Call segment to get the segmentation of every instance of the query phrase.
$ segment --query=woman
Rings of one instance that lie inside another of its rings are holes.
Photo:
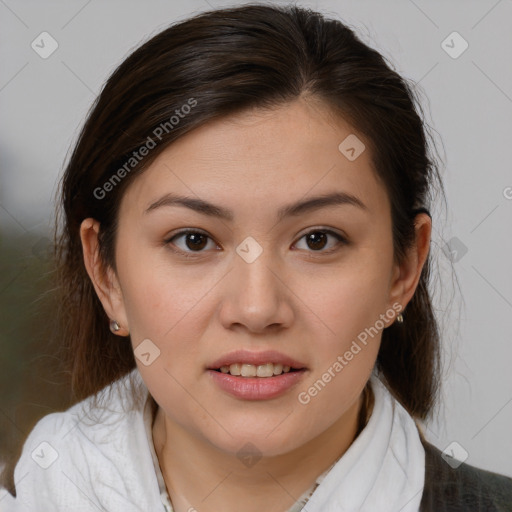
[[[62,180],[62,223],[57,253],[61,274],[61,319],[72,370],[73,388],[80,402],[66,412],[45,416],[30,433],[15,471],[17,510],[63,510],[285,511],[512,510],[512,479],[463,464],[448,464],[424,437],[416,422],[428,417],[437,398],[439,383],[439,335],[428,289],[432,190],[440,181],[423,122],[409,85],[342,23],[301,8],[254,5],[205,13],[162,31],[129,56],[110,77],[89,116]]]

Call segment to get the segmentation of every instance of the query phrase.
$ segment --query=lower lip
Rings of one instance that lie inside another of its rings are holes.
[[[304,374],[306,370],[300,370],[292,372],[284,373],[280,375],[271,377],[248,377],[234,376],[213,370],[207,370],[214,382],[224,391],[237,398],[248,400],[267,400],[281,396],[297,384]]]

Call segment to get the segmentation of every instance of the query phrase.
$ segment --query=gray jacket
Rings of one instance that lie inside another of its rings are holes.
[[[512,512],[512,478],[492,472],[477,468],[464,463],[454,469],[444,461],[438,448],[428,442],[420,435],[425,451],[425,483],[420,508],[420,512]]]

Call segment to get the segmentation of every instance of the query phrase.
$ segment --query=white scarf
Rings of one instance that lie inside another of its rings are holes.
[[[349,448],[332,468],[317,479],[318,486],[303,508],[297,504],[289,510],[310,512],[417,512],[421,501],[424,483],[425,467],[425,454],[415,422],[402,406],[390,393],[376,375],[372,374],[371,383],[375,401],[371,416],[367,424]],[[155,454],[152,450],[163,503],[167,504],[167,510],[172,510],[168,498]],[[146,409],[146,428],[148,428],[148,413]]]
[[[415,422],[403,407],[390,393],[376,375],[372,374],[371,383],[375,399],[374,407],[368,423],[341,458],[326,475],[305,506],[304,512],[418,512],[423,492],[425,471],[425,454]]]
[[[27,439],[15,472],[15,480],[18,497],[16,501],[7,493],[0,489],[0,510],[23,512],[88,512],[102,510],[125,512],[160,511],[164,510],[162,491],[165,487],[159,469],[154,471],[154,446],[144,421],[148,392],[136,368],[133,373],[142,393],[140,402],[131,397],[125,385],[130,375],[105,389],[108,409],[101,411],[102,418],[90,424],[84,418],[82,407],[88,410],[90,403],[89,398],[65,412],[51,414],[40,420]],[[375,399],[373,411],[367,424],[345,453],[327,473],[317,479],[320,483],[302,510],[306,512],[417,512],[421,501],[424,482],[425,453],[414,421],[400,404],[392,396],[376,376],[372,374],[371,383]],[[36,464],[37,457],[58,452],[58,458],[46,469]],[[131,412],[126,412],[126,405],[135,405]]]

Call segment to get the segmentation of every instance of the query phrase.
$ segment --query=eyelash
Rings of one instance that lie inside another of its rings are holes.
[[[186,258],[193,258],[205,251],[190,251],[192,252],[185,251],[171,247],[172,241],[180,236],[191,234],[199,234],[213,240],[207,233],[197,229],[185,229],[175,233],[170,237],[164,240],[165,245],[170,247],[169,248],[174,252],[184,256]],[[308,235],[315,233],[322,233],[334,236],[339,242],[336,246],[328,250],[308,251],[314,254],[319,253],[325,255],[329,255],[338,250],[340,245],[348,245],[348,240],[343,236],[332,230],[324,228],[314,228],[301,236],[298,240],[299,241]]]

